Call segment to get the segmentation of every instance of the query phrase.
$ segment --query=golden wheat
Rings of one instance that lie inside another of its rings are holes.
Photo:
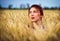
[[[56,38],[56,40],[60,40],[60,36],[59,38],[60,35],[58,37],[58,33],[59,35],[60,33],[59,34],[60,24],[60,10],[44,10],[44,13],[43,20],[42,20],[45,25],[46,25],[47,29],[47,33],[43,32],[36,32],[36,34],[34,34],[32,30],[28,28],[28,25],[31,29],[32,25],[32,24],[30,20],[29,19],[28,14],[28,10],[0,10],[0,41],[46,41],[44,40],[48,41],[51,40],[49,41],[54,41]]]

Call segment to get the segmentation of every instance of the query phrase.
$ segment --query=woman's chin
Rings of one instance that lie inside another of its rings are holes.
[[[30,21],[35,22],[37,20],[32,20]]]

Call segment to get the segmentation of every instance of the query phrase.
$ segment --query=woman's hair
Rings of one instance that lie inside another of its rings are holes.
[[[39,5],[33,4],[35,5],[33,5],[30,7],[28,12],[30,12],[30,9],[33,7],[37,9],[39,9],[41,15],[43,16],[43,10],[41,6]]]

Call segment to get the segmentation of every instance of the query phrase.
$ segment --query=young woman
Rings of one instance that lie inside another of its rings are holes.
[[[45,30],[46,29],[42,22],[43,12],[42,7],[38,5],[34,4],[36,5],[32,5],[29,9],[29,17],[33,24],[34,29],[42,29]],[[36,27],[37,27],[38,28],[36,28]]]
[[[46,27],[42,22],[42,18],[44,14],[43,13],[42,7],[38,5],[35,4],[33,5],[29,8],[28,14],[31,21],[33,25],[33,30],[32,30],[36,38],[36,39],[40,41],[41,39],[41,41],[45,40],[46,36],[47,38],[46,33]]]

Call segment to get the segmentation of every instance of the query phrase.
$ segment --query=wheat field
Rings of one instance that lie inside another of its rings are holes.
[[[60,41],[60,10],[43,10],[44,14],[42,21],[46,26],[47,30],[46,34],[45,32],[38,32],[35,34],[33,33],[32,28],[32,24],[29,18],[28,14],[28,10],[0,10],[0,41]],[[28,27],[29,25],[29,29]]]

